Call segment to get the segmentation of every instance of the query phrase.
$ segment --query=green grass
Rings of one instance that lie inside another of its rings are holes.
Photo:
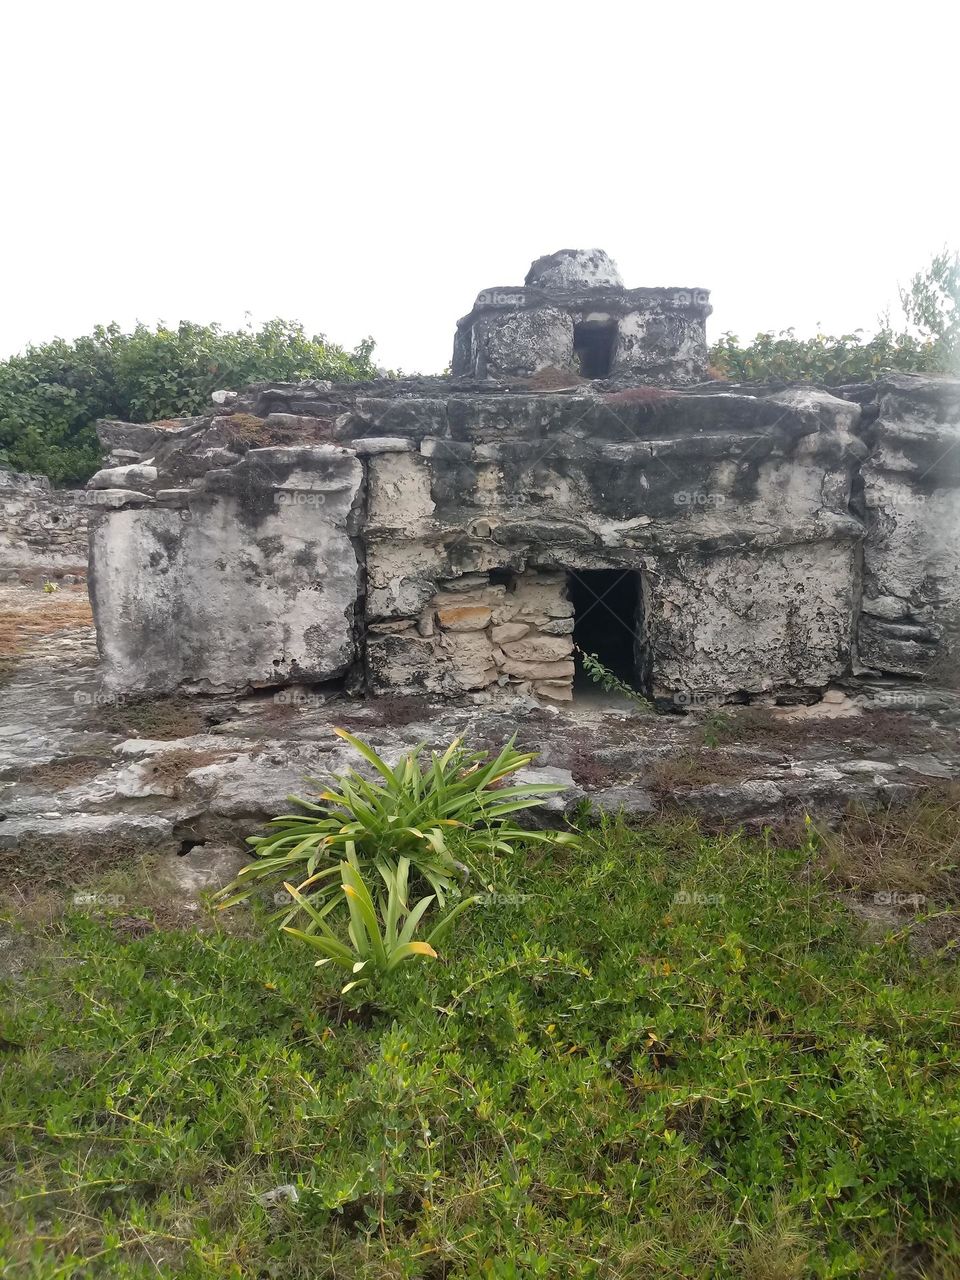
[[[424,1277],[752,1277],[960,1277],[960,990],[950,949],[917,957],[907,931],[870,943],[810,867],[810,850],[786,852],[734,836],[708,838],[678,824],[632,831],[612,824],[588,834],[583,848],[517,854],[481,868],[497,896],[460,918],[442,961],[400,968],[372,1011],[338,1004],[338,979],[269,931],[242,934],[211,927],[120,941],[109,919],[75,913],[34,930],[31,976],[12,984],[0,1089],[4,1275],[21,1277]],[[256,1195],[292,1182],[300,1202],[263,1209]]]

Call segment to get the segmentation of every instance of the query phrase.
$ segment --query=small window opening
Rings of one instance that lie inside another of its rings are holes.
[[[617,333],[616,321],[585,321],[574,325],[574,354],[581,376],[591,379],[606,378],[611,372]]]
[[[580,651],[592,654],[620,680],[642,693],[643,685],[640,669],[642,649],[642,610],[639,572],[635,570],[573,570],[568,574],[568,595],[574,607],[574,642],[577,647],[574,685],[575,693],[596,692],[600,687],[585,673]]]

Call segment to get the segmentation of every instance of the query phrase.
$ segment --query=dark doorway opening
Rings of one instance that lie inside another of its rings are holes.
[[[585,673],[580,650],[592,654],[621,681],[642,692],[640,668],[642,611],[639,570],[575,570],[568,573],[568,594],[574,608],[574,642],[577,647],[576,660],[575,691],[597,690],[598,685]]]
[[[617,334],[617,326],[615,321],[585,321],[574,325],[574,354],[582,377],[591,379],[606,378],[611,373]]]

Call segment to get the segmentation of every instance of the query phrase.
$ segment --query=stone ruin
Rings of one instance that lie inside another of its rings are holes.
[[[457,327],[451,376],[334,385],[322,382],[256,385],[244,393],[218,392],[209,415],[160,424],[101,423],[107,465],[90,481],[90,586],[106,688],[117,694],[214,693],[340,681],[353,693],[427,695],[488,701],[519,693],[543,702],[569,701],[582,680],[578,650],[593,653],[621,679],[664,706],[751,700],[813,702],[830,683],[865,671],[949,683],[955,678],[960,598],[960,383],[944,377],[896,376],[856,386],[734,386],[709,377],[705,328],[710,296],[701,288],[626,289],[607,254],[567,250],[535,261],[523,287],[486,289]]]
[[[0,580],[35,580],[47,577],[76,582],[85,576],[87,559],[87,517],[89,493],[84,490],[54,489],[46,476],[18,473],[0,467]]]

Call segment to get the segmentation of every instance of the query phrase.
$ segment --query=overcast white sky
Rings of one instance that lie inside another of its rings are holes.
[[[627,285],[699,285],[712,290],[711,340],[728,327],[747,337],[762,328],[869,327],[911,274],[945,243],[960,248],[956,67],[959,6],[946,3],[666,3],[655,5],[527,0],[356,5],[232,0],[10,3],[0,13],[2,150],[0,356],[55,335],[74,337],[100,322],[215,320],[230,325],[284,315],[349,346],[371,333],[382,365],[434,373],[449,361],[454,323],[484,286],[520,283],[532,258],[563,247],[604,247],[617,260]]]

